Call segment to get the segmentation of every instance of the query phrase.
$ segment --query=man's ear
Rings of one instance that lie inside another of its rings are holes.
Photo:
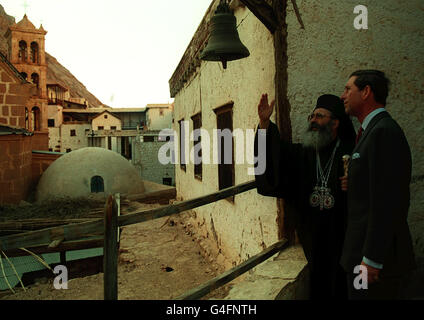
[[[361,91],[362,96],[363,100],[367,100],[373,93],[370,86],[368,85],[366,85]]]

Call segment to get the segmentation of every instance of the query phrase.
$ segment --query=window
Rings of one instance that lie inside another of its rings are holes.
[[[36,106],[32,108],[31,112],[32,130],[35,131],[40,131],[40,109]]]
[[[111,130],[116,130],[118,128],[115,126],[111,126]]]
[[[163,110],[160,110],[159,112],[160,116],[163,116],[164,114]]]
[[[108,117],[108,115],[104,115],[104,119],[107,119]]]
[[[104,126],[98,126],[98,130],[104,130]]]
[[[233,104],[229,104],[214,110],[216,114],[217,118],[218,150],[218,162],[219,160],[218,168],[219,190],[234,186],[235,181],[234,170],[234,163],[233,158],[234,151],[232,131],[233,131],[233,127],[232,110]],[[234,196],[230,198],[234,200]]]
[[[55,120],[53,119],[48,119],[48,127],[55,127]]]
[[[161,184],[172,186],[172,178],[170,177],[164,177],[163,179],[163,183]]]
[[[194,140],[198,140],[197,141],[193,141],[194,155],[194,177],[200,180],[202,180],[202,159],[201,140],[200,129],[202,125],[201,118],[201,113],[199,113],[192,117],[193,125],[194,136]]]
[[[154,142],[154,136],[143,136],[143,142]]]
[[[76,131],[77,130],[74,129],[70,130],[70,136],[76,136]]]
[[[183,171],[186,171],[186,167],[185,150],[185,124],[184,119],[183,119],[179,121],[179,136],[180,142],[179,140],[180,167]]]
[[[69,148],[65,150],[67,151],[65,152],[69,153],[73,150]]]

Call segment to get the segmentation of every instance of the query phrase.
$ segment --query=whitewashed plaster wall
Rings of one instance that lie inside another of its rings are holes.
[[[248,129],[256,129],[258,123],[257,106],[262,93],[274,94],[274,55],[272,35],[247,8],[239,8],[235,13],[237,19],[239,35],[243,43],[250,49],[250,57],[242,60],[228,62],[228,68],[224,70],[221,63],[215,62],[202,62],[196,72],[175,97],[174,122],[174,130],[179,133],[178,120],[184,119],[190,122],[190,133],[193,129],[192,116],[202,111],[202,128],[207,130],[212,141],[213,131],[217,125],[216,116],[213,109],[234,101],[233,114],[233,128]],[[265,245],[269,246],[278,241],[277,210],[275,198],[264,197],[258,194],[256,189],[236,196],[234,204],[224,200],[195,209],[198,224],[199,228],[203,228],[205,237],[216,241],[223,255],[234,265],[262,251]],[[179,165],[176,165],[176,185],[179,198],[190,199],[218,191],[218,166],[214,164],[203,164],[203,177],[202,182],[194,178],[194,165],[189,163],[186,172],[182,171]],[[254,180],[254,176],[248,176],[248,164],[235,164],[235,185]],[[212,145],[210,150],[212,163]],[[191,141],[190,149],[194,146]]]
[[[49,148],[53,151],[60,151],[61,140],[60,133],[60,126],[62,125],[63,121],[63,117],[62,113],[63,107],[58,105],[48,105],[47,109],[48,111],[48,119],[54,119],[55,125],[54,127],[50,127],[48,128],[49,134]],[[59,146],[58,148],[56,147]]]
[[[83,148],[88,146],[88,139],[89,139],[86,135],[86,130],[91,130],[91,124],[62,124],[60,128],[61,152],[66,152],[67,149],[71,149],[72,151]],[[75,130],[76,135],[71,137],[71,130]]]
[[[111,126],[115,126],[117,131],[122,129],[122,124],[121,120],[114,116],[108,113],[104,113],[99,115],[92,120],[92,128],[95,130],[99,130],[98,128],[99,126],[103,126],[104,130],[111,130]]]
[[[350,74],[357,69],[379,69],[385,71],[392,83],[387,109],[403,128],[410,144],[413,158],[413,180],[411,186],[411,204],[409,220],[418,260],[423,261],[424,253],[424,145],[424,113],[422,109],[424,98],[424,26],[424,2],[419,0],[400,2],[396,0],[378,1],[337,0],[317,1],[296,0],[305,29],[301,29],[291,3],[288,3],[288,96],[291,106],[291,117],[294,142],[299,142],[306,125],[306,117],[313,107],[318,96],[325,93],[340,95]],[[178,120],[190,120],[190,130],[192,130],[191,116],[202,111],[203,128],[211,134],[216,125],[216,118],[213,109],[234,100],[233,128],[255,128],[257,124],[256,106],[261,93],[266,92],[273,98],[274,94],[274,49],[271,34],[247,8],[238,8],[235,14],[240,25],[238,29],[241,39],[251,52],[251,57],[228,63],[228,70],[223,70],[221,63],[203,62],[196,72],[175,97],[174,129],[178,132]],[[243,259],[261,250],[260,244],[263,240],[268,245],[277,240],[276,209],[275,199],[260,197],[255,190],[236,196],[235,205],[222,201],[195,210],[199,224],[204,224],[208,234],[215,233],[218,237],[217,241],[232,260]],[[194,179],[193,165],[189,164],[186,173],[176,166],[176,176],[178,196],[187,199],[216,191],[218,187],[218,170],[216,165],[203,165],[203,182]],[[361,3],[368,8],[368,30],[356,30],[353,23],[355,18],[354,8]],[[247,174],[247,166],[235,165],[236,184],[252,180]],[[260,232],[260,223],[265,231]],[[360,125],[354,120],[355,128]]]
[[[60,136],[60,128],[53,127],[55,128],[48,128],[49,132],[49,149],[52,149],[52,151],[59,152],[60,152],[60,147],[61,143]]]
[[[173,112],[171,108],[149,108],[146,113],[147,117],[147,122],[148,130],[161,130],[167,128],[171,128],[172,126],[172,122]]]

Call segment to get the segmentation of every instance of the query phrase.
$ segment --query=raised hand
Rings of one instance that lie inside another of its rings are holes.
[[[264,93],[261,97],[258,107],[258,114],[260,122],[259,125],[261,129],[267,129],[269,125],[270,120],[270,116],[272,115],[275,102],[273,99],[269,105],[268,100],[268,95]]]

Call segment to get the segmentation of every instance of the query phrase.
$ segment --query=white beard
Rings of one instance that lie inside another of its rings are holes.
[[[331,128],[331,122],[328,123],[328,124],[316,131],[311,130],[310,124],[304,133],[303,136],[303,144],[305,147],[309,147],[320,150],[325,147],[329,145],[333,140]]]

